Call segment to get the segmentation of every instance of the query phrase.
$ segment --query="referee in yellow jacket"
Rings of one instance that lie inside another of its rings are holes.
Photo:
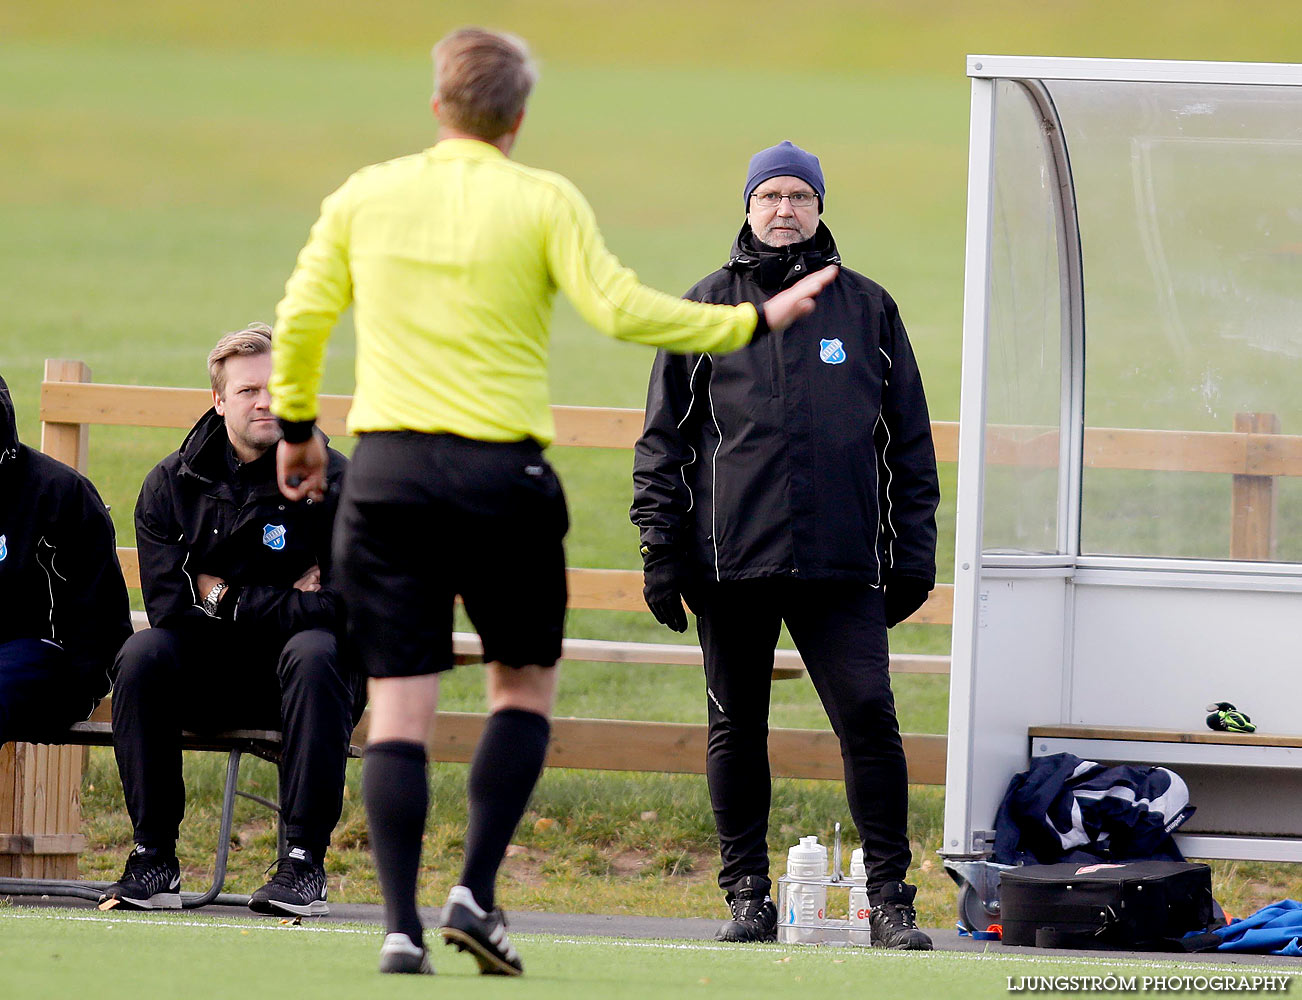
[[[471,952],[485,974],[518,975],[523,969],[493,895],[498,868],[544,764],[567,599],[563,544],[569,518],[560,483],[542,453],[555,434],[547,396],[549,324],[555,292],[561,289],[589,323],[612,336],[674,351],[729,352],[806,314],[837,268],[826,268],[757,307],[691,303],[647,288],[606,249],[587,201],[566,178],[508,160],[537,74],[525,44],[515,37],[468,27],[446,37],[434,48],[437,143],[423,152],[360,169],[326,199],[278,307],[273,343],[272,407],[284,430],[277,461],[282,492],[291,499],[321,497],[326,450],[314,427],[326,341],[340,313],[353,303],[357,335],[356,392],[347,427],[359,437],[336,520],[335,565],[352,639],[370,678],[371,721],[363,771],[364,797],[388,926],[379,961],[381,972],[431,972],[415,901],[421,845],[428,807],[426,740],[437,711],[440,673],[452,667],[451,629],[454,598],[459,594],[483,642],[489,715],[468,776],[469,818],[463,871],[442,912],[439,930],[448,943]]]

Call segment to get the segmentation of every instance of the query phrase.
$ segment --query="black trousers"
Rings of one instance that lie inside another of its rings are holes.
[[[54,643],[34,638],[26,638],[0,643],[0,745],[13,741],[40,742],[57,739],[60,732],[72,724],[86,719],[95,708],[108,682],[101,668],[97,677],[87,676],[71,663],[67,653]]]
[[[722,863],[719,885],[730,891],[744,875],[769,875],[767,832],[771,793],[767,745],[771,674],[781,624],[785,621],[841,745],[849,810],[862,842],[868,888],[904,878],[912,859],[907,833],[907,769],[890,685],[887,638],[881,589],[857,583],[763,579],[705,584],[690,594],[704,656],[708,703],[707,779],[720,840]]]
[[[341,666],[336,639],[331,631],[315,629],[294,634],[280,650],[258,650],[215,640],[210,630],[186,632],[150,628],[134,635],[122,648],[116,661],[113,706],[114,749],[136,841],[154,846],[174,845],[185,808],[180,731],[204,732],[236,728],[278,729],[284,734],[279,788],[287,839],[305,845],[319,861],[340,816],[349,741],[358,710],[360,679]]]

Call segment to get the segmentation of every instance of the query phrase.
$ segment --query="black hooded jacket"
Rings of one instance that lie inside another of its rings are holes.
[[[128,597],[116,553],[115,531],[105,505],[90,481],[71,468],[18,442],[13,402],[7,384],[0,377],[0,643],[21,639],[41,639],[57,644],[65,651],[70,696],[87,697],[86,714],[109,689],[109,671],[118,650],[132,632]]]
[[[279,647],[295,633],[312,628],[340,629],[343,603],[329,587],[331,534],[346,457],[330,448],[325,501],[290,502],[279,493],[275,476],[275,448],[245,466],[236,461],[222,417],[211,408],[187,435],[180,449],[158,463],[145,479],[135,511],[141,582],[150,624],[155,627],[225,629],[261,647]],[[218,619],[209,618],[201,606],[196,580],[200,573],[221,577],[231,588],[220,600]],[[321,568],[322,590],[304,593],[292,585],[315,564]]]
[[[635,448],[633,520],[644,544],[682,547],[710,580],[774,577],[888,582],[893,577],[909,577],[934,585],[938,483],[928,410],[916,362],[895,302],[878,283],[843,267],[835,280],[818,297],[815,312],[778,334],[765,334],[738,351],[720,356],[658,352],[650,377],[644,431]],[[744,224],[727,263],[690,289],[685,298],[716,303],[762,302],[811,272],[841,261],[829,230],[822,223],[810,241],[779,249],[763,246]]]

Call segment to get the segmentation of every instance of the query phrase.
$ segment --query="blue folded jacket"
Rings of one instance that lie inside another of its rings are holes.
[[[1296,956],[1302,955],[1299,940],[1302,936],[1302,903],[1289,899],[1267,905],[1249,916],[1214,931],[1222,940],[1217,950],[1228,951],[1278,954]]]

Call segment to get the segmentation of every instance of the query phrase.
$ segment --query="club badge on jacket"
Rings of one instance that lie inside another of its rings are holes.
[[[820,360],[829,365],[838,365],[846,362],[846,355],[842,341],[838,339],[820,340]]]

